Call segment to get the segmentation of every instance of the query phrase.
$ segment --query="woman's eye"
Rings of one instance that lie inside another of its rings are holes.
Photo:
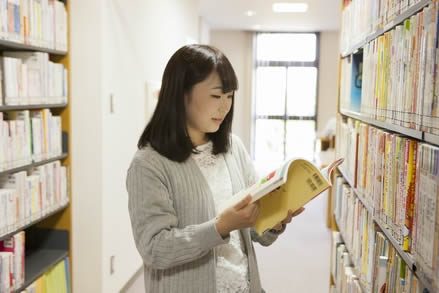
[[[228,96],[229,99],[232,99],[233,97],[233,95]]]
[[[222,96],[216,95],[211,95],[213,98],[220,99],[221,97]]]

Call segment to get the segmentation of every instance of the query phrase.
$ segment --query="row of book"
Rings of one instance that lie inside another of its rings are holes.
[[[62,128],[60,116],[53,116],[49,109],[31,110],[4,112],[0,112],[0,171],[2,171],[28,164],[33,161],[39,161],[55,157],[62,154]]]
[[[23,286],[25,278],[25,233],[26,232],[22,231],[18,233],[5,240],[0,241],[0,293],[8,293],[13,292]]]
[[[340,233],[334,231],[332,235],[331,267],[331,273],[333,277],[334,284],[331,288],[331,293],[364,293],[360,284],[356,271],[349,254],[344,243]]]
[[[383,28],[390,23],[397,17],[422,0],[346,0],[343,3],[341,34],[341,49],[343,53],[355,45],[363,40],[368,36]]]
[[[344,241],[351,255],[354,266],[358,268],[357,278],[362,286],[370,291],[373,281],[372,266],[373,268],[374,240],[373,236],[375,229],[372,216],[362,204],[358,197],[355,196],[351,187],[345,183],[342,177],[337,177],[335,188],[335,207],[334,212],[340,231],[343,231]]]
[[[439,116],[437,102],[437,96],[434,92],[435,86],[435,63],[436,53],[438,9],[437,2],[434,2],[417,14],[412,16],[401,25],[379,37],[366,45],[363,52],[363,82],[361,102],[361,112],[367,114],[376,119],[411,128],[420,130],[423,125],[427,132],[431,127],[439,131]]]
[[[3,89],[0,93],[0,105],[23,105],[46,104],[67,103],[67,70],[62,64],[51,62],[48,53],[38,52],[3,52],[3,57],[1,57],[1,71],[2,82],[0,85]]]
[[[69,260],[70,259],[66,258],[57,264],[24,290],[20,293],[49,293],[53,292],[60,293],[70,293],[71,291],[69,270]]]
[[[345,259],[348,258],[348,263],[349,269],[358,281],[358,285],[364,290],[359,292],[371,292],[375,293],[388,292],[404,292],[421,293],[423,288],[417,277],[400,256],[395,248],[382,232],[378,230],[371,220],[372,216],[353,193],[352,189],[349,185],[345,183],[342,177],[338,177],[336,187],[337,201],[342,207],[336,207],[335,213],[343,239],[337,234],[333,235],[333,258],[331,271],[335,279],[337,275],[347,265]],[[343,288],[343,284],[335,283],[339,288]],[[340,213],[336,209],[343,211]]]
[[[55,0],[0,0],[0,39],[51,49],[63,51],[67,51],[68,43],[67,44],[68,19],[65,5],[63,2]]]
[[[6,176],[0,178],[0,236],[10,233],[42,217],[56,209],[67,204],[69,200],[68,193],[67,168],[61,165],[60,161],[56,161],[40,166],[31,168],[27,171],[23,171]]]
[[[439,59],[437,55],[438,31],[437,27],[438,19],[438,1],[434,0],[431,4],[418,13],[405,20],[403,24],[398,26],[368,43],[364,47],[363,52],[343,59],[341,67],[342,75],[340,97],[340,108],[362,113],[374,119],[398,125],[439,135],[439,85],[439,77],[436,73]]]
[[[439,167],[439,148],[416,140],[382,130],[364,123],[348,118],[344,120],[339,116],[337,147],[337,155],[347,158],[341,167],[351,183],[373,214],[374,220],[379,221],[382,227],[388,230],[391,235],[402,249],[413,256],[419,270],[425,272],[426,278],[432,281],[439,280],[439,179],[438,171]]]
[[[417,163],[417,178],[418,182],[416,191],[414,223],[416,238],[414,245],[414,250],[416,262],[419,270],[426,277],[429,282],[434,283],[437,289],[439,289],[439,148],[424,144],[420,144],[418,148]]]

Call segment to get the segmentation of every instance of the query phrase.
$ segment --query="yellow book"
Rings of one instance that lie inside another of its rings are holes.
[[[36,293],[45,293],[46,291],[46,279],[45,275],[42,275],[36,282]]]
[[[342,163],[345,159],[339,159],[320,171],[313,163],[305,159],[299,158],[295,158],[285,162],[276,170],[265,176],[248,188],[239,192],[223,203],[218,209],[219,213],[236,204],[250,194],[253,202],[259,201],[260,213],[254,228],[260,235],[265,231],[272,228],[282,221],[287,216],[288,210],[296,211],[319,194],[331,187],[330,176],[333,169]]]

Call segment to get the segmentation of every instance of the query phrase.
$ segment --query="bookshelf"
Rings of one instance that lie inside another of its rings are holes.
[[[439,137],[438,135],[434,135],[429,133],[424,133],[424,141],[434,145],[439,146]]]
[[[438,42],[439,4],[438,0],[401,0],[391,1],[369,0],[344,0],[342,6],[342,23],[349,23],[348,28],[342,28],[341,43],[343,48],[340,53],[339,63],[338,104],[338,127],[342,125],[344,120],[359,121],[363,124],[351,124],[352,137],[357,145],[350,148],[343,145],[343,138],[336,137],[338,150],[354,153],[355,176],[351,179],[352,169],[348,174],[342,167],[338,168],[338,172],[354,194],[372,217],[375,231],[381,232],[416,279],[418,285],[407,292],[418,293],[439,293],[439,284],[436,259],[432,263],[433,269],[425,268],[425,260],[420,262],[419,255],[425,252],[425,246],[418,243],[413,252],[409,253],[402,246],[401,234],[397,234],[385,227],[399,225],[399,218],[393,218],[387,225],[375,212],[373,194],[365,194],[365,188],[356,186],[359,176],[370,176],[357,170],[369,164],[360,161],[359,155],[362,142],[370,143],[370,137],[359,129],[360,125],[370,125],[389,134],[389,138],[393,140],[393,135],[414,140],[418,146],[426,144],[435,147],[439,146],[439,135],[433,134],[434,128],[437,133],[437,114],[426,113],[430,104],[425,104],[426,101],[435,105],[439,86],[436,74],[439,62],[437,51]],[[407,221],[408,213],[412,213],[416,225],[417,207],[411,212],[407,210],[408,197],[398,197],[401,190],[395,189],[402,181],[396,182],[396,171],[390,171],[386,176],[394,176],[382,180],[381,200],[394,200],[391,215],[398,217],[397,207],[402,206]],[[371,64],[362,63],[366,58],[365,54],[371,54],[370,47],[377,45],[377,56],[366,56],[370,58],[380,57],[372,67],[364,69]],[[382,170],[392,170],[397,159],[387,155],[387,150],[383,164],[389,164]],[[361,81],[360,89],[362,99],[366,91],[366,101],[361,100],[361,108],[357,106],[358,102],[355,90],[350,88],[358,87],[357,80]],[[369,15],[368,10],[372,11],[381,4],[381,11],[374,10],[373,20],[357,14],[361,19],[352,19],[362,6],[361,14]],[[393,75],[398,74],[402,61],[410,65],[409,73],[401,74],[398,81]],[[346,247],[355,265],[355,273],[360,277],[358,265],[355,261],[351,247],[346,243]],[[410,43],[411,56],[403,55],[406,42]],[[357,72],[354,56],[361,59],[361,69]],[[415,163],[416,180],[420,180],[419,163]],[[362,39],[355,38],[352,33],[359,34],[358,28],[368,28],[360,33]],[[369,97],[376,99],[375,108],[370,109]],[[408,103],[412,103],[411,113],[406,116]],[[340,230],[335,216],[333,216],[336,226],[333,230]],[[346,107],[346,99],[351,102],[352,108]],[[362,287],[362,292],[373,292],[370,289]],[[432,217],[437,219],[439,206]],[[401,158],[397,148],[392,151]],[[345,239],[345,231],[340,231],[341,237]],[[435,245],[433,255],[439,255]],[[404,35],[405,31],[410,31],[409,38]],[[356,40],[347,46],[346,41]],[[415,153],[415,157],[420,161],[420,155]],[[416,187],[416,200],[418,199],[418,187]],[[394,185],[386,191],[386,185]],[[424,251],[417,252],[419,245]],[[367,89],[372,83],[375,87]],[[371,68],[375,70],[364,73]],[[393,45],[400,40],[401,44]],[[435,200],[439,201],[439,193]],[[418,236],[414,234],[412,241]],[[404,120],[411,115],[410,120]],[[379,214],[384,212],[378,209]],[[385,210],[384,217],[388,216]],[[391,286],[400,286],[392,283]],[[404,86],[400,87],[402,81]],[[438,233],[433,231],[428,233]]]
[[[345,239],[346,239],[344,233],[340,228],[339,230],[340,225],[339,225],[337,220],[335,218],[335,222],[337,226],[337,230],[339,231],[342,238],[345,243],[345,246],[348,253],[352,262],[354,267],[353,268],[354,271],[357,276],[360,276],[360,270],[359,265],[356,260],[352,252],[353,251]],[[370,290],[365,288],[364,285],[360,282],[359,281],[362,290],[364,293],[369,292],[370,292]]]
[[[415,271],[415,264],[412,256],[404,251],[402,249],[394,238],[384,226],[384,224],[378,218],[374,216],[373,208],[371,208],[369,203],[367,203],[363,196],[361,192],[354,188],[352,182],[341,168],[338,168],[339,173],[341,174],[345,180],[349,185],[354,192],[357,197],[370,214],[373,216],[373,220],[380,230],[385,234],[388,239],[396,249],[399,254],[410,268]]]
[[[18,167],[10,169],[4,171],[0,171],[0,176],[3,176],[15,173],[22,171],[24,171],[30,168],[39,166],[43,165],[59,160],[63,160],[67,158],[69,154],[65,153],[64,154],[48,159],[39,161],[35,161],[32,163],[28,164]]]
[[[11,49],[27,51],[32,51],[45,52],[54,55],[62,56],[66,56],[69,55],[67,51],[51,49],[43,47],[30,45],[28,44],[24,44],[12,41],[4,40],[0,40],[0,50]],[[65,3],[68,1],[60,1]]]
[[[417,139],[422,140],[423,138],[424,133],[421,131],[389,123],[381,121],[380,121],[370,118],[363,114],[350,111],[346,110],[340,110],[341,114],[347,117],[350,117],[355,119],[383,129],[389,130],[393,132],[398,133]]]
[[[418,12],[426,6],[431,4],[432,0],[422,0],[395,18],[395,19],[384,25],[384,27],[380,28],[373,32],[367,35],[362,41],[357,43],[347,50],[341,54],[343,58],[355,53],[363,48],[366,44],[375,39],[379,36],[390,30],[396,26],[396,25],[400,24],[406,19]]]
[[[36,252],[27,256],[26,255],[26,260],[25,275],[26,277],[24,285],[19,288],[16,292],[20,292],[31,284],[51,268],[57,264],[69,255],[68,250],[56,249],[48,250],[50,249],[41,249]]]
[[[0,111],[12,111],[23,110],[42,109],[52,109],[61,108],[65,108],[69,105],[62,103],[64,104],[50,104],[30,105],[26,105],[6,106],[0,106]]]
[[[72,252],[71,247],[71,199],[71,158],[70,150],[71,122],[70,58],[69,52],[70,42],[70,20],[69,13],[70,1],[64,0],[54,0],[42,1],[40,5],[50,5],[42,9],[37,9],[38,13],[46,13],[49,6],[54,19],[60,19],[57,2],[64,3],[67,27],[61,25],[66,31],[60,31],[60,27],[49,21],[43,25],[38,24],[38,29],[48,29],[46,33],[39,33],[47,38],[39,40],[32,39],[32,29],[29,23],[24,23],[25,7],[32,9],[22,3],[34,0],[27,0],[15,3],[19,12],[20,20],[15,19],[15,27],[22,28],[21,33],[27,31],[29,40],[24,41],[3,32],[0,23],[0,55],[3,56],[3,52],[42,52],[48,54],[48,61],[53,63],[62,64],[67,73],[67,87],[64,92],[68,99],[67,103],[46,103],[43,99],[42,103],[22,103],[18,105],[0,105],[0,113],[10,113],[16,111],[35,111],[49,109],[52,115],[60,117],[62,134],[62,153],[54,156],[50,155],[44,160],[33,158],[30,163],[0,171],[0,178],[20,172],[31,170],[59,161],[67,170],[66,190],[68,200],[49,207],[49,209],[42,210],[40,216],[20,225],[9,231],[0,235],[0,241],[5,240],[24,230],[25,238],[24,283],[12,292],[20,292],[30,285],[36,280],[47,273],[58,264],[68,257],[69,262],[67,284],[71,284],[71,268],[72,264],[71,259]],[[67,38],[67,49],[59,49],[57,41],[61,40],[63,36]],[[30,19],[37,16],[27,15]],[[3,100],[5,97],[3,83]],[[42,15],[40,21],[45,21]],[[53,33],[52,37],[46,37]],[[48,92],[46,98],[50,97]],[[0,10],[0,14],[5,12]],[[52,45],[47,44],[52,41]]]

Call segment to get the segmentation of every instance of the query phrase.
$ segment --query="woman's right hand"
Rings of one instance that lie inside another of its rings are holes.
[[[233,206],[223,211],[218,217],[216,221],[216,227],[218,232],[223,238],[227,236],[231,231],[239,229],[251,227],[255,224],[257,219],[259,215],[259,207],[257,203],[250,203],[252,198],[249,194],[246,197]]]

